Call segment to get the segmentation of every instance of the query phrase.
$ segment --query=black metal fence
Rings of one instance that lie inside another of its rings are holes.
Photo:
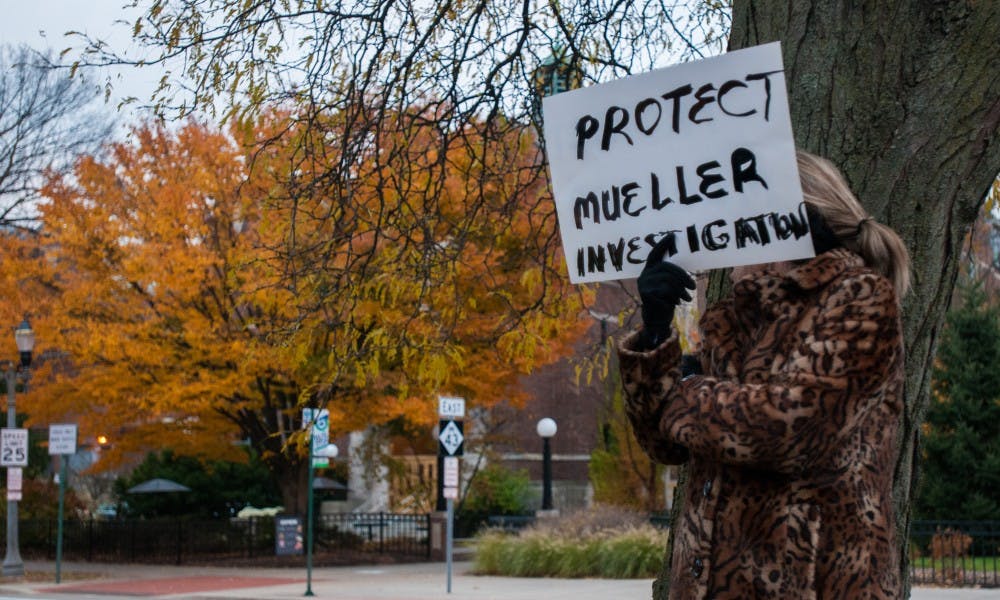
[[[918,585],[1000,587],[1000,521],[937,521],[920,520],[912,522],[909,549],[909,559],[912,583]],[[518,516],[490,516],[486,526],[514,533],[535,523],[535,517],[531,515]],[[669,514],[651,514],[650,523],[658,527],[669,527]]]
[[[967,586],[1000,587],[1000,521],[914,521],[911,526],[910,553],[911,576],[913,584],[928,584],[946,586]]]
[[[64,557],[68,560],[189,564],[235,560],[260,560],[275,556],[275,528],[273,518],[260,517],[247,519],[214,520],[67,520],[64,524]],[[909,559],[913,584],[925,585],[1000,587],[1000,521],[914,521],[911,526]],[[430,516],[426,514],[364,513],[318,515],[315,526],[315,556],[320,560],[340,557],[343,562],[388,559],[417,560],[430,558]],[[56,520],[21,520],[19,529],[20,547],[24,557],[55,558]],[[490,517],[489,525],[515,531],[533,523],[534,516]],[[662,526],[662,519],[654,518],[650,522]],[[0,521],[0,536],[4,533]]]
[[[534,515],[501,515],[499,516],[489,516],[486,523],[487,527],[513,533],[530,526],[534,525],[536,518]]]
[[[233,560],[260,559],[276,556],[274,518],[256,517],[247,519],[213,520],[68,520],[64,522],[63,555],[67,560],[187,564]],[[429,514],[367,513],[344,513],[317,516],[314,531],[314,554],[318,559],[339,557],[342,561],[364,560],[364,555],[403,559],[427,559],[430,555]],[[55,558],[57,522],[53,520],[21,520],[19,530],[21,553],[27,557]]]
[[[534,515],[501,515],[499,516],[489,516],[483,526],[495,529],[500,529],[512,533],[519,531],[524,528],[534,525],[536,518]],[[649,523],[655,527],[662,529],[668,529],[670,524],[670,513],[657,512],[649,514]]]

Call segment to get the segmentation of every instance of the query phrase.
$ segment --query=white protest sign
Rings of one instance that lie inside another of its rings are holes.
[[[691,271],[803,258],[814,256],[799,181],[779,43],[773,43],[548,97],[543,100],[544,132],[560,229],[571,281],[581,283],[637,277],[652,246],[669,236],[668,259]]]

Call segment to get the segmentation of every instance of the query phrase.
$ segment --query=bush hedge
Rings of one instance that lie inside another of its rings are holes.
[[[511,470],[499,465],[490,464],[478,471],[470,482],[466,496],[456,512],[456,537],[472,536],[484,526],[489,516],[504,516],[529,514],[536,504],[531,485],[531,481],[526,470]]]
[[[488,530],[477,537],[474,571],[479,574],[531,577],[552,577],[575,578],[590,577],[613,578],[643,578],[654,577],[661,567],[668,533],[630,515],[622,519],[609,519],[609,509],[600,509],[532,526],[514,535],[496,530]]]

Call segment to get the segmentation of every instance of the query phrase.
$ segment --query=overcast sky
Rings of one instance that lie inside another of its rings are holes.
[[[64,34],[71,30],[83,32],[106,41],[115,49],[127,49],[132,47],[129,26],[114,24],[116,20],[125,19],[133,22],[136,14],[135,9],[122,9],[128,0],[0,0],[0,43],[12,45],[25,44],[38,50],[52,49],[54,54],[70,46],[79,47],[81,42]],[[142,100],[148,99],[162,74],[154,66],[143,69],[130,69],[111,72],[93,73],[90,78],[96,83],[103,83],[110,76],[114,90],[109,105],[109,110],[115,110],[121,98],[135,96]]]

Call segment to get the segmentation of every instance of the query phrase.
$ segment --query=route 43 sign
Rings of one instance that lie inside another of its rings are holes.
[[[0,466],[7,467],[23,467],[28,465],[28,429],[3,428],[0,432]]]
[[[439,423],[439,454],[442,456],[462,456],[464,448],[463,424],[461,421],[441,419]]]

